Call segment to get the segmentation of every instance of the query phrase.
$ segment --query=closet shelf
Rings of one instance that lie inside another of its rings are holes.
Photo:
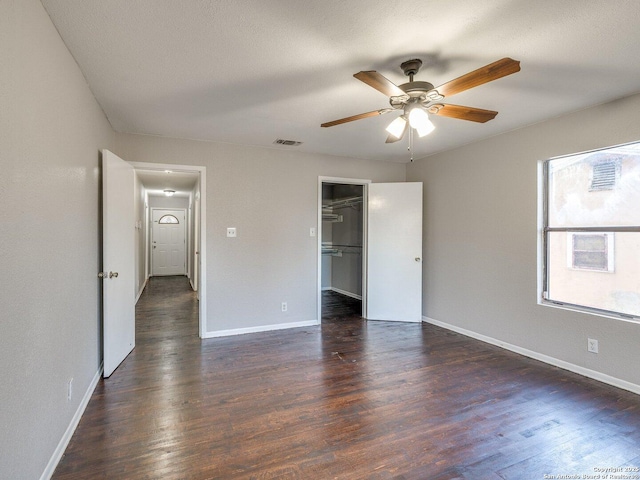
[[[337,257],[341,257],[345,254],[355,254],[360,255],[361,253],[362,246],[354,245],[348,245],[332,244],[328,242],[323,242],[322,247],[322,255],[329,255]]]
[[[326,209],[337,209],[351,207],[358,205],[363,203],[363,196],[358,196],[354,197],[344,198],[332,200],[322,206],[323,210]]]
[[[335,223],[339,222],[343,222],[343,215],[340,215],[323,211],[322,216],[322,221],[330,222]]]

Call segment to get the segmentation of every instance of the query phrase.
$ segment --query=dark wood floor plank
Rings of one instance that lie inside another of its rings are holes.
[[[343,318],[361,316],[362,312],[362,301],[355,298],[344,295],[331,290],[324,290],[322,293],[322,319],[326,320]]]
[[[640,461],[640,400],[638,396],[428,324],[363,321],[353,301],[331,295],[320,326],[205,340],[198,339],[198,302],[184,277],[152,278],[136,309],[136,348],[110,378],[99,383],[53,478],[58,479],[395,479],[543,479],[545,474],[591,474],[595,467],[637,466]]]

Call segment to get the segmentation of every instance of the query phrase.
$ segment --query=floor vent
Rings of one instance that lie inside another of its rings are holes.
[[[280,139],[276,139],[273,143],[277,145],[292,146],[298,146],[302,144],[304,142],[297,141]]]

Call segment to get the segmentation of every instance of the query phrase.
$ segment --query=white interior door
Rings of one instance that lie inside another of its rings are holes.
[[[185,210],[167,209],[152,209],[152,273],[154,276],[167,275],[184,275],[186,271],[186,217]]]
[[[368,185],[367,254],[367,318],[374,320],[408,321],[419,322],[422,318],[422,183],[372,183]]]
[[[103,199],[103,329],[104,377],[109,377],[135,346],[135,255],[134,170],[132,166],[109,151],[102,150]]]

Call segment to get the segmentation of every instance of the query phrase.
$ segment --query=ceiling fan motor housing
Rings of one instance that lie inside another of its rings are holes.
[[[427,103],[434,100],[427,96],[427,92],[434,91],[434,87],[431,83],[422,81],[413,81],[397,86],[406,93],[406,95],[398,96],[392,96],[389,100],[392,107],[397,109],[402,108],[409,103]]]

